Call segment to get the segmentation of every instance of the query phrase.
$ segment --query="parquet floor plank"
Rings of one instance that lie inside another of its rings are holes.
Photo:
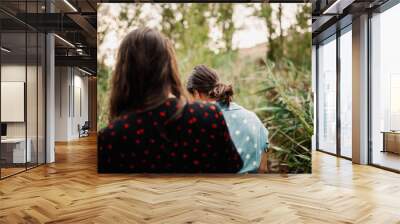
[[[151,175],[97,174],[96,163],[96,141],[94,136],[65,144],[56,144],[56,163],[42,166],[0,181],[0,223],[146,223],[327,223],[400,223],[400,175],[368,166],[355,165],[348,161],[318,152],[313,152],[313,173],[297,175],[203,175],[199,176],[185,175]]]

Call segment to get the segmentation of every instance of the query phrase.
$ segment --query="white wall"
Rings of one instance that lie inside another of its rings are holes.
[[[55,141],[64,141],[68,140],[68,115],[69,117],[68,110],[69,107],[68,102],[69,98],[68,94],[69,80],[68,71],[70,70],[66,67],[56,67],[55,70],[55,128]]]
[[[74,88],[74,93],[73,91],[74,96],[70,96],[74,98],[74,106],[72,116],[73,114],[71,135],[75,137],[78,137],[79,133],[78,132],[78,127],[77,129],[78,123],[81,127],[83,125],[85,121],[88,121],[88,78],[81,75],[84,74],[75,69],[74,72],[74,80],[73,84]],[[79,72],[77,76],[77,71]]]
[[[55,107],[55,124],[56,128],[55,137],[55,141],[67,141],[79,138],[78,125],[83,125],[85,121],[88,121],[88,78],[81,72],[78,69],[70,67],[56,67],[56,76]],[[79,106],[81,106],[81,112],[79,107]]]

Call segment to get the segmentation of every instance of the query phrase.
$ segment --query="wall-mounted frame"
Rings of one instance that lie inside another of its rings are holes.
[[[26,89],[25,82],[17,81],[2,81],[0,89],[1,89],[1,98],[0,100],[1,104],[0,108],[8,108],[1,110],[1,122],[25,122],[24,112],[25,96]]]

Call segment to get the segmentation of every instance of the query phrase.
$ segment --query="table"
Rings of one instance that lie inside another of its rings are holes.
[[[4,139],[1,139],[1,157],[6,160],[6,163],[22,163],[31,162],[31,148],[32,142],[30,138],[24,139],[26,138],[8,138]],[[26,142],[28,143],[25,152],[25,148]]]
[[[400,154],[400,131],[384,131],[380,133],[383,133],[383,148],[382,152],[390,152],[398,154]]]

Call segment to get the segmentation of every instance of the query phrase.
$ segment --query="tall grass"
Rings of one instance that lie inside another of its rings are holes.
[[[293,173],[311,173],[311,140],[313,133],[313,112],[311,86],[311,76],[309,70],[296,67],[289,61],[287,61],[278,65],[270,63],[265,66],[266,80],[262,82],[263,88],[258,92],[266,98],[266,105],[255,109],[255,110],[267,125],[270,132],[271,149],[273,153],[279,160],[281,171]]]

